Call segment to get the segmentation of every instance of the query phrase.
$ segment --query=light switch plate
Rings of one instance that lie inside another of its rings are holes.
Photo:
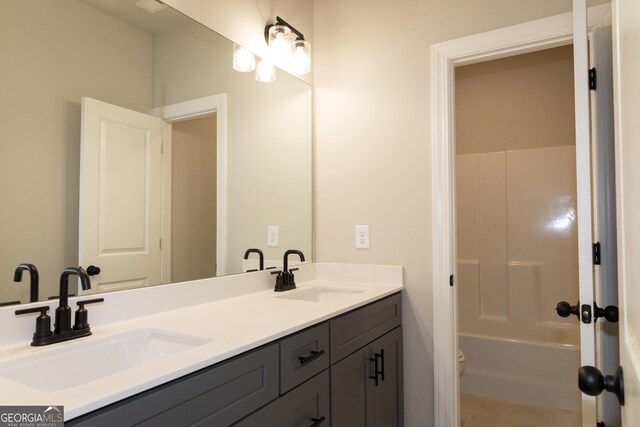
[[[356,239],[356,249],[368,249],[370,246],[369,225],[356,225],[355,229]]]
[[[279,228],[280,227],[271,225],[267,227],[267,246],[270,247],[277,247],[279,244]]]

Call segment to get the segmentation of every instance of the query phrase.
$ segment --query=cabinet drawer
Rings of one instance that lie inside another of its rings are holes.
[[[280,368],[281,376],[280,393],[283,394],[325,369],[329,366],[329,327],[327,323],[324,323],[290,336],[282,340],[280,346]]]
[[[329,371],[326,370],[248,417],[233,425],[235,427],[308,427],[314,425],[318,427],[327,427],[331,425],[330,416],[330,404]]]
[[[361,308],[345,314],[330,321],[331,349],[331,363],[333,364],[371,342],[401,324],[402,315],[401,310],[401,295],[398,293],[381,300],[370,304]]]
[[[101,426],[157,426],[161,425],[180,426],[192,425],[199,422],[203,425],[228,425],[275,399],[278,395],[278,345],[274,344],[191,374],[162,386],[157,387],[74,420],[64,425]]]

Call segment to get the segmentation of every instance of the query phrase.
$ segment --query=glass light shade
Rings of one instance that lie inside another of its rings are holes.
[[[276,78],[276,73],[275,66],[269,62],[263,59],[261,59],[256,68],[255,73],[255,77],[257,81],[264,82],[273,82]]]
[[[292,62],[293,72],[297,74],[306,74],[310,72],[310,45],[308,41],[302,40],[296,40],[294,43],[294,47],[293,58]]]
[[[245,48],[239,45],[234,44],[233,55],[233,69],[237,71],[244,72],[249,72],[254,70],[256,66],[255,56],[252,52]]]
[[[273,55],[274,61],[278,64],[288,64],[291,59],[291,45],[286,36],[290,33],[290,29],[283,25],[274,25],[269,30],[269,45]]]

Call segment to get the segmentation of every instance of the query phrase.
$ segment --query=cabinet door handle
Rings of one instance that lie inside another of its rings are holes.
[[[382,380],[384,380],[384,362],[383,349],[380,354],[374,352],[374,357],[369,359],[372,362],[374,362],[374,375],[370,375],[369,378],[375,380],[375,385],[378,386],[379,380],[377,375],[381,375]]]
[[[316,427],[318,426],[325,421],[326,417],[324,416],[319,417],[321,418],[311,418],[311,421],[314,423],[309,427]]]
[[[320,350],[318,351],[311,351],[309,356],[299,356],[298,358],[301,365],[304,365],[318,358],[323,354],[326,352],[324,350]]]
[[[377,353],[375,353],[373,358],[368,359],[372,362],[374,362],[374,371],[373,369],[374,375],[369,376],[370,379],[374,379],[376,387],[378,384],[378,357]]]

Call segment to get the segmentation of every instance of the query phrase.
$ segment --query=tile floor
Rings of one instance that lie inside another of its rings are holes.
[[[461,427],[535,427],[541,426],[550,427],[581,427],[581,414],[577,412],[555,409],[529,406],[472,395],[461,394]]]

